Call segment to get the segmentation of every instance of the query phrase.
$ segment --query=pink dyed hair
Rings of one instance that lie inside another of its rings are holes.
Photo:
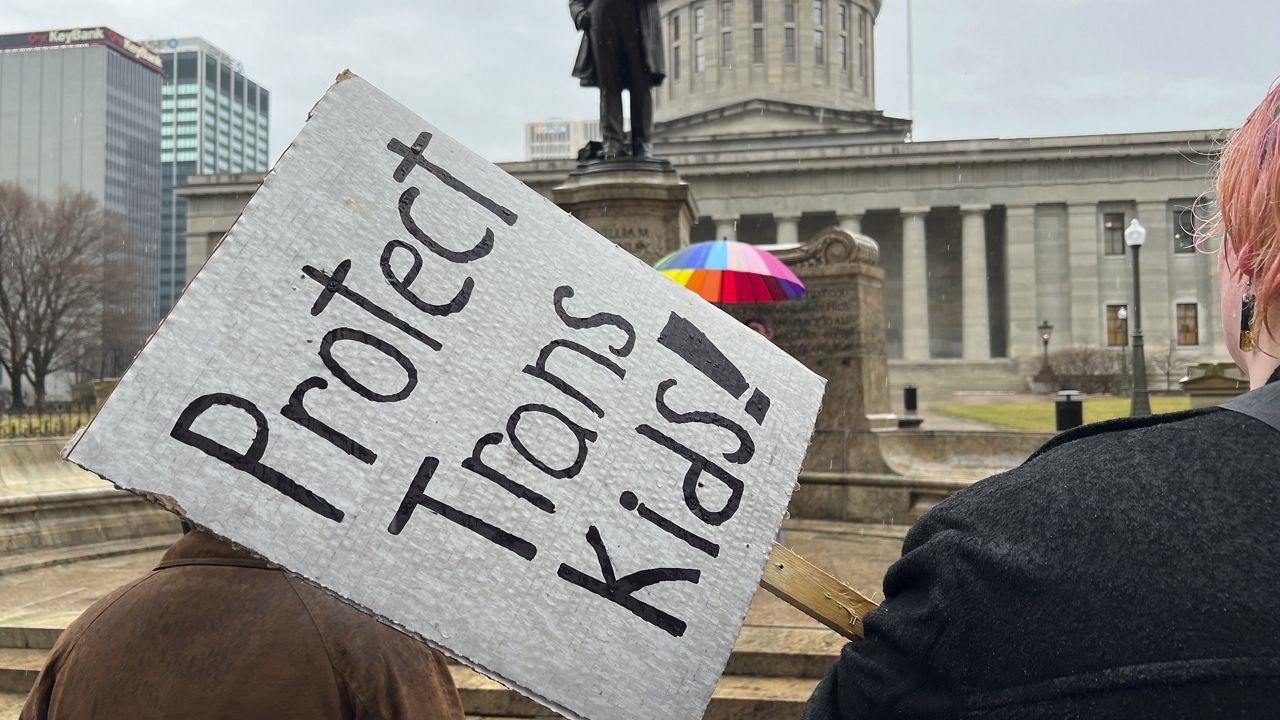
[[[1231,270],[1250,279],[1250,289],[1256,297],[1255,325],[1270,333],[1273,309],[1280,300],[1280,126],[1280,83],[1276,83],[1228,142],[1219,156],[1216,186],[1217,220],[1210,233],[1221,229],[1224,252],[1229,248],[1236,256],[1238,265]]]

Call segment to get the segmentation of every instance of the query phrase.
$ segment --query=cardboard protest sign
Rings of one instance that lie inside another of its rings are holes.
[[[568,716],[595,718],[693,718],[701,716],[733,645],[797,476],[822,395],[822,380],[727,315],[661,276],[357,77],[346,74],[317,104],[304,128],[95,419],[69,450],[68,459],[126,489],[155,497],[195,522],[268,558]]]

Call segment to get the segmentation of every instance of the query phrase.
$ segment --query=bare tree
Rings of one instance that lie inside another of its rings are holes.
[[[86,372],[95,364],[102,365],[103,349],[123,338],[134,339],[133,319],[128,296],[137,286],[128,270],[131,258],[129,229],[121,219],[105,210],[95,198],[82,193],[65,192],[52,202],[32,198],[16,185],[0,185],[0,336],[0,354],[13,383],[14,406],[24,404],[20,387],[23,378],[30,383],[37,406],[47,400],[49,376],[63,370]]]
[[[1168,348],[1155,351],[1147,355],[1149,363],[1155,371],[1152,376],[1159,375],[1163,376],[1165,390],[1173,389],[1173,383],[1184,375],[1195,356],[1191,353],[1184,351],[1177,346],[1174,340],[1170,339]]]
[[[101,328],[105,233],[108,223],[100,204],[87,194],[64,193],[55,202],[45,204],[39,236],[34,246],[33,265],[27,290],[29,295],[25,329],[30,356],[28,374],[37,404],[43,404],[47,395],[46,380],[53,372],[70,367],[84,350],[93,343]]]
[[[27,272],[31,265],[30,255],[39,208],[24,190],[13,184],[0,182],[0,364],[10,379],[11,407],[17,409],[25,406],[22,384],[26,373],[30,350],[25,341],[24,322],[27,307],[25,289],[27,282]]]
[[[1046,371],[1041,355],[1028,356],[1020,359],[1020,367],[1025,374],[1032,375],[1051,387],[1078,390],[1088,393],[1113,393],[1118,390],[1122,380],[1121,356],[1113,349],[1096,346],[1072,346],[1050,352]]]

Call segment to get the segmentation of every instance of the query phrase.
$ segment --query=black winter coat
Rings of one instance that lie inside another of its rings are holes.
[[[980,482],[942,503],[918,522],[884,581],[885,603],[865,619],[865,640],[849,644],[811,698],[805,716],[808,720],[894,718],[1280,718],[1280,435],[1261,421],[1217,407],[1144,418],[1109,421],[1061,434],[1016,469]]]

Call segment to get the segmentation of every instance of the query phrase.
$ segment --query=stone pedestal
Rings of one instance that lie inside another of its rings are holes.
[[[1189,398],[1191,409],[1218,405],[1250,390],[1250,383],[1247,375],[1232,362],[1201,363],[1188,367],[1186,376],[1178,381],[1182,389]]]
[[[882,298],[883,271],[878,265],[879,249],[871,239],[831,227],[797,249],[779,251],[777,255],[806,286],[806,293],[798,300],[751,306],[741,305],[735,309],[768,317],[775,329],[775,343],[828,381],[823,402],[804,469],[825,472],[886,472],[876,439],[870,435],[874,421],[867,416],[890,412]]]
[[[763,316],[773,324],[776,344],[827,380],[824,399],[791,508],[794,517],[880,520],[905,516],[908,498],[904,490],[858,482],[858,476],[884,477],[892,473],[881,454],[875,417],[890,412],[882,288],[884,272],[878,265],[879,247],[870,239],[833,226],[797,248],[779,251],[776,256],[791,268],[806,286],[806,294],[795,301],[725,306],[735,317]]]
[[[565,183],[552,190],[553,202],[647,264],[652,264],[667,254],[687,245],[690,231],[697,217],[697,210],[691,189],[667,162],[618,161],[584,164],[570,174]]]

